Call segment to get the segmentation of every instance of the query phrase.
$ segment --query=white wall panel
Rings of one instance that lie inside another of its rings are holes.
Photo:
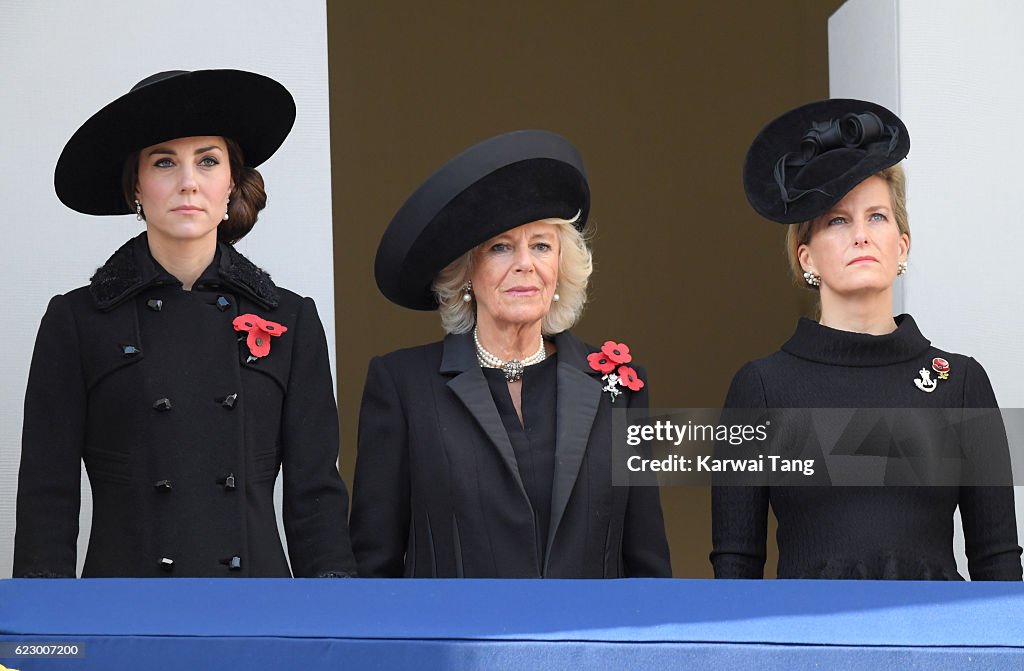
[[[908,177],[908,206],[913,238],[907,277],[899,282],[898,307],[914,315],[925,335],[939,348],[972,355],[986,367],[1001,407],[1024,408],[1024,311],[1024,282],[1020,280],[1021,251],[1024,247],[1024,215],[1019,160],[1024,154],[1024,42],[1019,38],[1024,21],[1024,4],[1016,0],[849,0],[829,20],[830,94],[834,97],[856,97],[874,100],[895,110],[906,123],[911,135],[911,152],[905,164]],[[1024,530],[1024,489],[1017,488],[1017,522]],[[967,575],[960,534],[957,543],[961,574]]]

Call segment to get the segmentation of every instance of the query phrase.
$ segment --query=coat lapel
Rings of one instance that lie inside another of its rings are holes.
[[[528,501],[528,496],[522,481],[512,445],[492,397],[488,383],[476,358],[475,348],[470,334],[446,335],[440,373],[445,374],[457,374],[446,384],[457,396],[480,426],[498,451],[515,481],[524,499]]]
[[[554,338],[558,355],[557,380],[555,469],[553,483],[551,516],[544,568],[546,572],[557,532],[578,476],[601,400],[602,386],[597,377],[599,373],[590,369],[586,358],[589,351],[581,340],[567,332],[563,332]]]

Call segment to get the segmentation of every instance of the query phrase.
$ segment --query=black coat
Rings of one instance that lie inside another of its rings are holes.
[[[953,514],[960,507],[971,580],[1022,580],[1012,486],[958,486],[715,486],[712,491],[713,567],[718,578],[762,578],[766,554],[767,513],[770,505],[778,522],[779,578],[959,579],[953,552]],[[726,408],[996,408],[996,400],[984,368],[970,357],[938,350],[921,334],[910,315],[900,315],[894,332],[880,336],[839,331],[802,318],[793,337],[771,356],[748,363],[735,375],[725,403]],[[961,432],[964,454],[984,453],[984,467],[1009,475],[1009,460],[1000,424],[998,436],[988,434],[979,441],[967,422]],[[949,362],[948,379],[939,380],[930,393],[916,385],[922,370],[929,373],[937,356]],[[864,450],[889,445],[870,435]],[[924,435],[920,442],[934,455],[940,448]],[[909,410],[904,421],[915,418]]]
[[[471,335],[448,336],[443,342],[395,352],[371,360],[360,415],[358,459],[353,487],[352,534],[360,575],[374,577],[531,577],[604,578],[634,576],[670,576],[671,569],[657,487],[612,487],[611,402],[596,371],[589,368],[586,355],[594,350],[566,331],[553,338],[558,351],[555,465],[547,551],[542,557],[535,532],[535,521],[509,439],[476,356]],[[623,392],[614,407],[647,408],[647,387],[637,393]]]
[[[274,286],[269,276],[228,245],[219,245],[216,259],[188,292],[151,258],[145,233],[123,245],[84,287],[52,299],[39,329],[27,387],[17,509],[14,576],[75,576],[81,463],[85,463],[93,493],[93,521],[83,577],[203,576],[290,576],[277,527],[272,495],[276,477],[283,466],[284,521],[292,573],[297,576],[348,575],[355,571],[346,522],[347,492],[337,471],[338,427],[325,335],[313,301]],[[251,361],[243,335],[233,330],[232,319],[247,312],[285,325],[289,331],[273,339],[268,356]]]

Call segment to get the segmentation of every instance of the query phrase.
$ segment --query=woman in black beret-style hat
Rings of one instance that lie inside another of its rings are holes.
[[[812,466],[804,475],[765,474],[756,483],[740,478],[720,478],[713,490],[713,567],[717,578],[762,578],[766,555],[767,513],[770,505],[778,522],[778,578],[959,579],[953,551],[953,516],[960,508],[971,579],[1021,580],[1021,567],[1006,439],[997,409],[996,400],[983,367],[971,357],[940,351],[923,336],[910,315],[893,316],[893,285],[906,271],[910,241],[903,170],[899,163],[911,148],[907,128],[895,114],[878,104],[852,99],[830,99],[803,105],[773,120],[757,135],[747,154],[742,177],[749,202],[764,217],[787,225],[787,250],[794,279],[820,296],[820,320],[801,319],[793,336],[773,355],[747,363],[734,377],[725,404],[734,418],[775,417],[771,429],[781,437],[777,448],[811,458]],[[841,421],[833,408],[859,409]],[[885,473],[881,483],[870,474]],[[953,421],[970,415],[974,422]]]
[[[296,119],[293,97],[280,83],[259,74],[234,70],[164,71],[145,79],[88,119],[67,143],[54,169],[56,195],[71,209],[90,215],[135,214],[147,229],[117,250],[84,287],[52,298],[39,329],[27,386],[17,506],[14,577],[76,577],[81,462],[85,461],[93,496],[93,520],[83,577],[331,577],[356,574],[347,527],[347,493],[336,467],[338,448],[337,412],[324,332],[313,301],[275,285],[270,276],[235,250],[232,244],[250,231],[267,199],[257,167],[280,148]],[[287,560],[281,543],[273,501],[274,482],[282,468]]]
[[[424,182],[400,208],[383,235],[375,261],[379,290],[392,302],[414,310],[439,310],[447,337],[441,342],[394,352],[371,360],[362,403],[351,522],[353,546],[361,575],[375,577],[537,577],[592,578],[671,575],[657,487],[612,487],[611,408],[647,408],[645,376],[623,344],[609,341],[600,349],[588,346],[568,331],[583,310],[592,256],[583,234],[589,215],[589,187],[578,151],[563,136],[533,129],[503,134],[483,141],[455,157]]]

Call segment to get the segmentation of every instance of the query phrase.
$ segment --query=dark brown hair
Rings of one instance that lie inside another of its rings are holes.
[[[221,222],[218,227],[218,240],[232,245],[250,232],[257,220],[259,212],[266,206],[267,197],[262,176],[256,169],[245,166],[243,153],[239,145],[230,138],[225,137],[231,175],[234,184],[228,208],[229,219]],[[133,152],[126,158],[122,174],[122,189],[126,202],[131,209],[135,210],[135,196],[138,179],[139,152]]]

